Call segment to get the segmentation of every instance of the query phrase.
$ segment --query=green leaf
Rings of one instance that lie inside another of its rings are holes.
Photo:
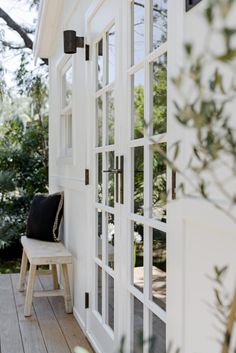
[[[219,87],[221,92],[224,94],[225,94],[225,91],[223,85],[223,77],[221,73],[220,73],[218,68],[215,70],[214,77],[216,88],[217,86]]]
[[[191,56],[193,48],[193,45],[190,43],[185,43],[184,45],[185,51],[188,56]]]
[[[180,150],[180,141],[175,142],[172,146],[174,147],[173,161],[175,161],[177,158],[179,154]]]
[[[216,56],[216,59],[223,62],[231,61],[236,58],[236,49],[229,49],[229,50],[225,52],[225,54],[218,56]]]
[[[200,192],[203,197],[203,198],[208,199],[208,196],[206,192],[206,186],[204,181],[202,181],[199,186]]]
[[[194,154],[200,162],[201,160],[202,162],[202,160],[198,152],[198,150],[196,146],[194,146],[193,149]]]
[[[205,11],[205,17],[209,25],[211,25],[213,21],[214,16],[213,15],[213,8],[212,6],[208,6]]]
[[[214,290],[215,295],[217,302],[221,307],[223,304],[223,303],[220,296],[219,289],[218,291],[215,287]]]
[[[172,78],[172,82],[178,89],[180,87],[182,83],[182,78],[183,80],[182,75],[180,75],[174,78]]]

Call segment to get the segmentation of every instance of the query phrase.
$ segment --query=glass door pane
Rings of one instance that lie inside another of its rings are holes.
[[[152,40],[152,49],[156,49],[161,45],[167,41],[167,0],[154,0],[152,1],[151,2],[151,7],[152,14],[151,12],[152,34],[151,32]]]
[[[152,252],[151,257],[152,261],[151,266],[152,290],[151,298],[153,302],[160,306],[164,311],[166,308],[166,233],[161,231],[157,229],[152,229],[152,248],[151,252]]]

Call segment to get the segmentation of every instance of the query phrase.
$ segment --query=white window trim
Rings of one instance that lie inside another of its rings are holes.
[[[63,56],[58,65],[58,74],[60,89],[60,111],[59,126],[60,124],[59,133],[59,154],[58,158],[59,162],[67,163],[71,164],[73,160],[73,104],[73,77],[72,80],[72,100],[69,105],[64,105],[63,98],[64,91],[63,82],[63,77],[68,69],[71,67],[73,73],[73,65],[72,56],[63,55]],[[71,129],[71,133],[72,147],[67,146],[68,135],[67,122],[67,118],[70,113],[72,117]]]

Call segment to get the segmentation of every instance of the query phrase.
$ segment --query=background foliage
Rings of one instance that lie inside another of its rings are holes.
[[[0,97],[1,101],[0,110],[0,256],[8,259],[20,255],[19,238],[26,232],[26,222],[31,202],[35,194],[47,192],[48,178],[48,127],[47,104],[48,93],[47,84],[47,60],[39,61],[38,67],[33,65],[32,46],[36,23],[32,21],[30,24],[22,23],[13,18],[15,13],[8,13],[0,6],[0,44],[2,56],[0,58]],[[16,7],[23,8],[28,12],[33,11],[32,16],[37,15],[39,1],[31,0],[20,0]],[[8,77],[9,67],[8,57],[20,57],[14,71],[11,84]],[[11,35],[8,39],[9,29],[15,33],[15,40]]]
[[[0,144],[0,188],[1,192],[0,207],[0,248],[4,247],[13,243],[25,233],[26,223],[26,219],[30,205],[35,193],[47,191],[47,151],[45,151],[45,141],[47,138],[47,118],[44,119],[43,126],[36,120],[32,121],[25,126],[19,118],[7,121],[0,128],[1,137]]]

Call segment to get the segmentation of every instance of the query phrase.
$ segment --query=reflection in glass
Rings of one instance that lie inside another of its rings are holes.
[[[106,144],[111,145],[115,143],[115,109],[114,90],[110,91],[108,91],[106,95],[107,99],[107,136],[108,140]]]
[[[97,257],[102,260],[102,211],[99,209],[97,209]]]
[[[162,133],[166,132],[167,118],[167,54],[163,54],[157,61],[152,62],[152,76],[153,80],[152,85],[153,108],[152,119],[153,131],[153,135]]]
[[[102,39],[96,44],[97,58],[97,89],[101,89],[103,86],[104,69],[103,58],[103,39]]]
[[[69,105],[71,104],[72,96],[72,77],[73,79],[72,72],[72,66],[70,66],[65,73],[63,79],[64,91],[63,96],[64,103],[64,107]]]
[[[114,207],[114,190],[115,174],[111,172],[106,172],[107,180],[107,191],[106,204],[111,207]],[[115,168],[114,161],[114,151],[113,151],[106,153],[107,161],[107,170],[112,170]]]
[[[100,266],[97,266],[97,306],[96,308],[99,314],[102,315],[102,270]]]
[[[72,148],[72,113],[68,113],[67,115],[66,113],[66,147],[68,148]]]
[[[101,203],[102,201],[102,190],[103,168],[102,163],[102,153],[98,153],[97,156],[97,202]]]
[[[98,147],[102,146],[102,136],[103,118],[103,103],[102,98],[101,96],[96,99],[96,144]]]
[[[108,307],[107,309],[108,315],[108,320],[107,324],[109,325],[112,330],[114,330],[114,279],[109,275],[107,275],[107,291],[108,291],[107,295],[108,299],[107,303]]]
[[[107,39],[108,57],[108,76],[107,83],[110,83],[114,81],[115,79],[115,39],[115,26],[114,24],[107,34]]]
[[[156,229],[153,229],[152,236],[152,300],[163,309],[165,310],[166,306],[166,233]]]
[[[166,353],[166,327],[165,323],[160,320],[156,315],[152,314],[152,346],[150,350],[149,351],[153,353]]]
[[[142,138],[144,135],[144,80],[144,69],[141,70],[137,72],[136,72],[132,78],[132,90],[133,112],[133,135],[134,139]]]
[[[153,24],[153,49],[155,49],[159,47],[159,46],[167,41],[167,0],[153,0],[152,8]]]
[[[114,254],[115,236],[115,225],[114,214],[108,213],[106,213],[106,217],[107,235],[107,262],[108,266],[114,269]]]
[[[153,184],[152,213],[152,217],[157,219],[163,222],[166,222],[166,203],[167,191],[166,186],[167,170],[165,161],[164,157],[161,153],[166,154],[166,143],[161,143],[163,144],[158,144],[153,146]]]
[[[133,269],[133,283],[136,288],[143,292],[144,286],[144,240],[143,229],[143,225],[138,223],[134,222],[133,231],[133,254],[134,258],[133,263],[134,268]]]
[[[144,147],[142,146],[140,147],[136,147],[133,149],[134,153],[134,167],[133,165],[134,171],[133,170],[134,175],[134,213],[136,213],[140,215],[144,215]]]
[[[135,352],[142,353],[143,351],[143,304],[135,297],[133,297],[133,351]]]
[[[140,0],[138,1],[133,1],[132,4],[133,29],[132,33],[133,45],[133,58],[132,63],[135,64],[139,62],[139,61],[143,59],[145,52],[145,26],[144,22],[145,18],[145,0]]]

